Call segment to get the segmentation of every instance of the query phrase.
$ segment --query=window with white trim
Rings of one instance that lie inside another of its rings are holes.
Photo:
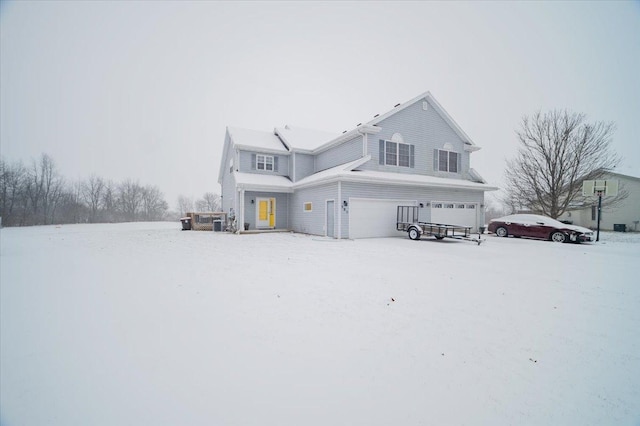
[[[436,160],[437,165],[436,170],[446,172],[454,173],[458,173],[459,169],[458,165],[459,159],[460,154],[456,152],[452,151],[444,150],[436,150],[437,153]]]
[[[414,168],[414,146],[408,143],[385,140],[380,140],[380,164],[387,165]]]
[[[311,212],[312,210],[312,203],[310,202],[305,202],[303,206],[303,211],[306,212]]]
[[[258,154],[256,156],[256,169],[259,170],[273,171],[274,160],[274,156]]]

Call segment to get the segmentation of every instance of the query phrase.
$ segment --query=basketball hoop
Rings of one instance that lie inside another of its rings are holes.
[[[602,196],[614,196],[618,195],[618,180],[585,180],[583,183],[583,188],[582,192],[583,196],[592,196],[594,195],[598,197],[598,204],[597,209],[598,213],[597,218],[597,234],[596,241],[599,241],[600,231],[600,227],[602,204]]]

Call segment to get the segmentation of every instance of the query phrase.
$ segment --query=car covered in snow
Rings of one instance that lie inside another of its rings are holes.
[[[557,242],[584,242],[593,241],[593,233],[590,229],[561,222],[545,216],[529,214],[515,214],[498,218],[491,220],[488,226],[488,231],[500,237],[508,237],[506,236],[537,238]]]

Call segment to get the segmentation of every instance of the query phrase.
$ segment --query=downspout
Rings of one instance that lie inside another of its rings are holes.
[[[363,135],[363,156],[364,158],[367,154],[368,148],[368,134],[366,133],[362,133]]]
[[[341,209],[342,201],[341,181],[338,181],[338,198],[337,202],[339,210],[337,211],[342,212],[342,207]],[[342,230],[342,213],[339,213],[338,218],[338,240],[342,239],[341,238]]]
[[[241,219],[239,223],[238,224],[238,235],[240,232],[240,230],[244,230],[245,216],[245,190],[244,187],[241,191],[240,206],[241,204],[241,213],[240,217]]]
[[[292,163],[293,171],[292,175],[294,184],[296,181],[296,154],[294,151],[292,154]]]

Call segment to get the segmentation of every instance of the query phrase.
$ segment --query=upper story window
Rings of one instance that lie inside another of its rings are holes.
[[[274,158],[273,156],[265,155],[256,155],[256,169],[261,170],[273,171]]]
[[[454,173],[459,173],[460,169],[460,159],[461,161],[460,153],[453,151],[453,145],[446,143],[443,149],[438,149],[434,150],[434,170],[439,171]]]
[[[278,157],[274,157],[273,155],[257,154],[252,154],[252,166],[251,166],[253,170],[270,171],[278,172]]]
[[[414,168],[414,146],[403,142],[397,133],[395,134],[391,141],[387,140],[380,140],[380,154],[379,163],[383,165],[388,165]]]

